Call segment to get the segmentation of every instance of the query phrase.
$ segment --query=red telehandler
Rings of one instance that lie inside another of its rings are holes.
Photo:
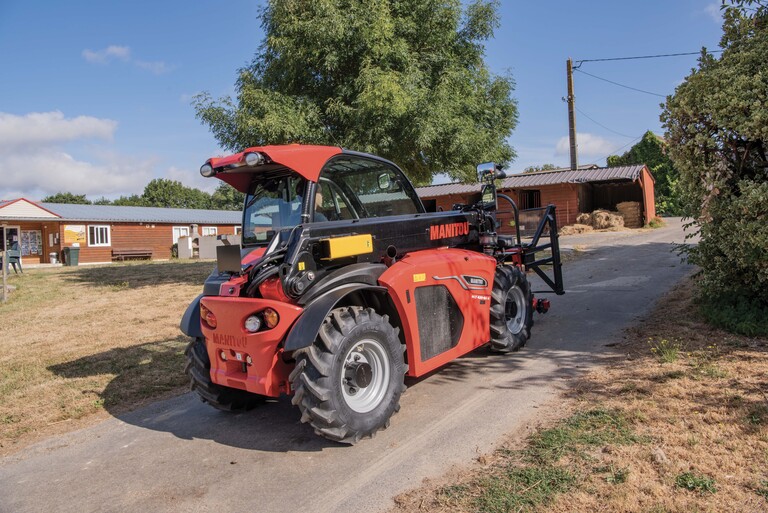
[[[480,200],[474,205],[455,205],[451,211],[427,212],[409,180],[394,163],[372,155],[326,146],[287,145],[255,147],[231,156],[209,159],[200,169],[204,177],[217,177],[245,194],[241,245],[222,245],[217,248],[217,266],[205,282],[202,294],[192,302],[181,321],[182,332],[193,338],[186,351],[186,370],[193,388],[204,402],[223,410],[246,410],[267,398],[288,394],[317,434],[339,442],[353,443],[389,425],[390,417],[398,410],[405,376],[420,377],[485,344],[497,353],[519,350],[529,340],[534,311],[546,312],[550,301],[533,297],[526,271],[534,271],[555,294],[563,293],[555,207],[547,206],[532,240],[522,243],[515,202],[496,191],[494,180],[505,175],[492,163],[478,165]],[[514,213],[516,233],[508,237],[497,233],[497,201],[508,201]]]

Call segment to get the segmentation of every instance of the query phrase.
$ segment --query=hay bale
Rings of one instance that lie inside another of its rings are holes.
[[[580,213],[576,218],[576,224],[585,225],[590,225],[591,222],[589,213]]]
[[[624,220],[624,226],[631,228],[642,228],[642,215],[641,204],[638,202],[622,202],[617,205],[617,210]]]
[[[565,226],[560,228],[559,234],[563,236],[570,235],[592,232],[593,228],[589,225],[577,223],[577,224]]]
[[[602,229],[624,227],[624,220],[622,216],[616,213],[605,210],[597,210],[591,213],[591,226],[595,229]]]

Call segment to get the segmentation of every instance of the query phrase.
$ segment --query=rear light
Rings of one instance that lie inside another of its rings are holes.
[[[262,313],[265,325],[270,329],[274,328],[279,322],[279,315],[275,310],[271,308],[266,308]]]
[[[249,332],[254,333],[258,331],[261,327],[261,319],[256,315],[252,315],[245,319],[244,325],[245,329]]]
[[[211,329],[215,329],[217,326],[217,321],[215,315],[207,308],[201,303],[200,308],[200,316],[202,321]]]

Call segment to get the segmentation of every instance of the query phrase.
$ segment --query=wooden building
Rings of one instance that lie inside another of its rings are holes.
[[[110,262],[125,255],[146,256],[153,259],[170,259],[173,246],[181,236],[232,234],[240,233],[242,212],[166,208],[37,203],[20,198],[9,201],[0,201],[0,222],[5,228],[8,249],[14,242],[18,242],[22,257],[22,265],[50,262],[50,254],[55,254],[58,261],[63,261],[64,248],[79,246],[79,261],[83,263]]]
[[[618,203],[629,201],[640,202],[644,224],[656,216],[655,207],[654,180],[647,166],[643,165],[601,168],[595,165],[581,166],[578,170],[560,169],[530,173],[515,174],[496,182],[499,192],[507,195],[515,201],[521,211],[529,210],[534,215],[534,210],[553,203],[557,208],[559,226],[574,224],[578,215],[600,209],[615,211]],[[454,183],[450,184],[417,187],[417,192],[425,203],[447,211],[456,203],[470,204],[479,200],[480,185]],[[501,214],[500,218],[503,232],[509,232],[511,214]],[[501,199],[498,206],[500,211],[509,210]],[[525,225],[527,213],[522,213],[520,225]]]

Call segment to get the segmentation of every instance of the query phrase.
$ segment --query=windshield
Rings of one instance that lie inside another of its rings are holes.
[[[269,242],[277,231],[294,227],[301,222],[302,198],[306,180],[295,175],[287,175],[279,177],[256,177],[252,183],[251,192],[246,197],[243,222],[243,244],[261,244]]]

